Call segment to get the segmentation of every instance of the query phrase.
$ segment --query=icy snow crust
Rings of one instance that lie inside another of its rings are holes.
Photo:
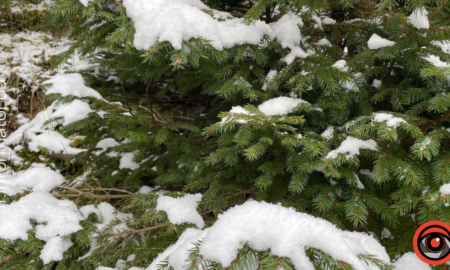
[[[146,270],[154,270],[164,259],[168,258],[169,264],[176,270],[184,269],[189,250],[195,248],[193,244],[202,240],[200,247],[200,254],[205,259],[221,263],[222,267],[228,267],[236,257],[239,250],[246,244],[255,250],[261,251],[270,250],[273,255],[290,258],[297,269],[313,270],[315,268],[305,253],[305,248],[312,247],[327,253],[335,259],[349,263],[357,269],[374,269],[358,259],[357,255],[370,253],[388,264],[390,260],[385,250],[373,237],[366,234],[340,230],[328,221],[298,212],[294,209],[264,202],[248,201],[242,205],[236,206],[221,214],[213,226],[204,230],[188,229],[181,235],[177,242],[160,254]]]

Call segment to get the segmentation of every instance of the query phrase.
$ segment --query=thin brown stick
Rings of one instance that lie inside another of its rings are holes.
[[[109,188],[103,188],[99,187],[100,188],[81,189],[84,190],[89,190],[100,191],[98,190],[105,191],[114,191],[124,193],[135,195],[135,194],[126,190],[121,189]]]
[[[120,78],[119,78],[119,82],[121,86],[125,101],[127,107],[129,112],[132,115],[130,116],[134,116],[129,105],[128,98],[125,90],[124,83]],[[119,73],[117,67],[116,68],[116,72],[118,76],[119,77]]]
[[[150,79],[148,84],[146,88],[146,94],[149,104],[150,111],[153,123],[155,120],[153,112],[153,104],[149,94],[149,89],[152,83],[155,76],[154,74],[151,79]]]
[[[10,255],[8,256],[7,256],[4,258],[0,260],[0,265],[1,267],[4,263],[5,264],[11,260],[12,260],[13,257]]]
[[[164,227],[165,225],[164,223],[153,226],[144,228],[135,230],[129,230],[123,231],[119,233],[114,234],[110,237],[114,237],[115,238],[123,235],[130,234],[135,234],[150,231],[158,229]]]
[[[439,11],[440,11],[449,0],[444,1],[428,18],[429,20]]]
[[[104,200],[117,199],[131,198],[137,196],[135,195],[128,194],[110,195],[99,195],[86,193],[80,194],[67,193],[69,194],[59,193],[61,194],[54,194],[53,196],[57,198],[77,198],[83,196],[83,198],[88,199],[100,199]]]
[[[425,134],[428,130],[436,125],[441,123],[445,121],[450,119],[450,111],[449,111],[442,117],[434,121],[433,121],[422,129],[422,132]]]
[[[163,223],[160,223],[162,224],[155,225],[153,226],[140,229],[133,230],[129,230],[123,231],[119,233],[114,234],[110,237],[114,237],[115,238],[123,235],[130,234],[134,234],[155,230],[159,229],[165,226],[167,224]],[[202,216],[210,213],[214,211],[212,210],[208,210],[201,213]]]

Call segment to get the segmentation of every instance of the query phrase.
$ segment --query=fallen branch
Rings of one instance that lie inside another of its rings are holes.
[[[131,198],[137,195],[132,194],[134,195],[129,194],[109,195],[99,195],[87,193],[73,194],[74,193],[67,194],[62,193],[58,194],[53,194],[54,197],[59,198],[76,198],[81,197],[87,199],[100,199],[104,200],[117,199]]]

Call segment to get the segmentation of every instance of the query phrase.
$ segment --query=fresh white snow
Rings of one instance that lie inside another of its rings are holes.
[[[399,117],[395,117],[391,114],[385,113],[374,113],[374,116],[373,121],[376,122],[386,122],[386,125],[389,127],[397,127],[402,124],[406,124],[407,122],[403,119]]]
[[[210,41],[212,46],[220,50],[224,48],[229,48],[237,44],[258,44],[264,35],[271,35],[271,28],[266,24],[259,21],[252,25],[247,25],[243,24],[241,19],[234,19],[222,21],[216,20],[201,9],[209,9],[206,5],[199,0],[155,0],[151,1],[141,0],[124,0],[123,3],[126,9],[128,16],[133,20],[136,31],[134,39],[134,44],[137,49],[147,49],[158,42],[167,41],[171,43],[174,48],[178,50],[182,48],[182,42],[194,38],[204,38]],[[153,30],[148,31],[149,28]]]
[[[382,81],[377,79],[374,79],[372,85],[373,86],[376,88],[380,88],[382,84]]]
[[[376,34],[373,34],[368,41],[368,45],[369,49],[377,49],[385,47],[390,47],[394,45],[396,43],[387,39],[383,38]]]
[[[373,140],[372,139],[368,140],[363,140],[349,136],[344,140],[338,148],[329,152],[326,157],[328,159],[333,159],[337,158],[339,154],[345,154],[346,158],[349,158],[354,156],[355,155],[359,155],[361,149],[371,150],[374,151],[378,151],[377,143]]]
[[[426,9],[422,8],[418,9],[416,9],[408,18],[408,22],[412,24],[415,28],[420,29],[428,29],[430,25],[429,24],[428,16],[428,12]]]
[[[328,140],[333,139],[334,135],[333,136],[334,131],[334,127],[330,126],[325,130],[325,131],[321,133],[321,136]]]
[[[258,106],[258,109],[265,114],[269,116],[279,116],[288,114],[292,112],[297,106],[298,105],[302,103],[309,103],[301,99],[288,97],[278,97],[266,101]]]
[[[13,202],[0,208],[0,238],[8,240],[15,240],[17,239],[28,240],[28,231],[33,228],[30,222],[31,218],[37,222],[35,237],[46,242],[58,236],[65,236],[75,232],[83,228],[78,224],[83,218],[79,212],[76,205],[70,200],[59,200],[55,198],[50,194],[45,192],[34,192],[23,197],[18,201]]]
[[[97,143],[96,148],[100,148],[101,150],[96,153],[100,154],[104,152],[108,149],[119,145],[119,143],[115,140],[112,138],[106,138],[104,139],[103,139]]]
[[[45,82],[45,84],[52,84],[45,93],[48,94],[59,94],[64,97],[69,95],[74,96],[81,98],[88,97],[92,97],[98,99],[102,99],[102,96],[98,92],[93,89],[86,86],[83,78],[80,74],[76,73],[72,73],[68,74],[59,74],[55,75]]]
[[[358,259],[357,255],[370,253],[388,264],[390,260],[385,250],[372,236],[362,233],[343,231],[328,221],[303,213],[298,212],[294,209],[264,202],[249,201],[241,205],[235,206],[219,216],[218,220],[211,227],[204,230],[188,229],[183,233],[176,243],[168,248],[156,258],[146,270],[155,270],[157,265],[169,257],[169,264],[176,270],[184,269],[189,249],[194,247],[192,243],[203,240],[200,246],[200,255],[206,260],[210,260],[221,263],[222,267],[228,267],[236,257],[239,249],[246,244],[254,250],[264,251],[270,249],[273,255],[290,258],[296,269],[315,270],[305,252],[305,247],[313,247],[321,250],[337,260],[347,262],[357,269],[373,269]]]
[[[60,237],[58,236],[51,239],[46,243],[41,251],[40,257],[43,261],[45,265],[52,261],[59,261],[63,259],[63,253],[67,251],[73,244],[70,240],[64,240]]]
[[[4,178],[0,178],[0,190],[9,196],[14,196],[18,194],[23,192],[28,189],[39,192],[50,192],[54,188],[59,185],[65,182],[64,177],[58,172],[52,170],[47,167],[32,167],[26,170],[20,171],[15,177],[9,176]]]
[[[121,169],[127,169],[136,170],[138,167],[139,169],[139,164],[133,161],[134,155],[136,155],[132,152],[127,152],[129,153],[122,153],[121,156],[119,167]]]
[[[129,17],[133,20],[136,33],[134,37],[134,45],[136,49],[143,50],[150,48],[158,42],[168,41],[176,50],[181,50],[183,42],[195,38],[204,38],[215,48],[221,50],[244,44],[259,45],[265,36],[275,39],[285,48],[290,48],[291,52],[285,59],[286,63],[291,64],[296,57],[304,58],[309,55],[300,46],[302,39],[301,32],[299,28],[303,26],[303,21],[299,16],[291,12],[284,15],[274,23],[268,24],[259,20],[249,25],[243,23],[243,19],[230,16],[218,16],[222,19],[210,15],[205,10],[215,12],[199,0],[155,0],[151,1],[141,0],[124,0],[123,3]]]
[[[396,261],[393,264],[396,270],[431,270],[430,266],[419,259],[416,254],[412,253],[413,252],[409,252],[407,253],[406,253]]]
[[[166,212],[171,223],[178,225],[185,223],[190,223],[195,224],[199,229],[204,228],[205,224],[203,219],[197,210],[198,202],[200,202],[202,198],[202,194],[198,193],[199,194],[187,194],[179,198],[175,198],[167,196],[162,195],[158,197],[157,203],[156,210]]]
[[[445,184],[441,186],[439,190],[442,195],[450,195],[450,183],[446,184]]]

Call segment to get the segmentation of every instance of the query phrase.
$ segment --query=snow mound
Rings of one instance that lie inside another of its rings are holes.
[[[403,119],[399,117],[394,117],[393,115],[386,113],[374,113],[374,116],[373,121],[376,122],[386,122],[386,125],[390,127],[397,127],[402,124],[406,124],[407,122]]]
[[[279,98],[274,98],[266,101],[260,105],[258,107],[259,110],[265,114],[269,116],[285,115],[290,113],[294,110],[296,106],[302,103],[309,103],[305,101],[304,100],[295,98],[287,97],[277,97]]]
[[[323,38],[319,40],[316,44],[316,45],[321,46],[323,46],[332,47],[332,46],[331,42],[327,39],[325,38]]]
[[[13,202],[0,208],[0,238],[8,240],[15,240],[17,239],[28,240],[28,231],[32,229],[32,225],[30,223],[30,219],[34,219],[39,225],[36,226],[36,238],[44,241],[48,241],[57,236],[64,236],[76,232],[82,228],[78,222],[84,219],[79,213],[77,207],[72,201],[66,200],[58,200],[48,193],[40,192],[34,192],[25,196],[18,201]]]
[[[133,161],[134,155],[136,155],[132,152],[127,152],[129,153],[122,153],[121,156],[119,167],[119,169],[125,169],[136,170],[138,167],[139,169],[139,164]]]
[[[197,194],[187,194],[180,198],[176,198],[160,195],[157,201],[157,205],[156,210],[166,212],[171,223],[178,225],[185,223],[191,223],[195,224],[199,229],[203,228],[205,224],[203,219],[197,211],[198,202],[200,202],[203,196],[199,193]]]
[[[369,49],[377,49],[385,47],[390,47],[394,45],[396,43],[387,39],[383,38],[376,34],[373,34],[368,41],[368,45]]]
[[[442,195],[450,195],[450,183],[446,184],[445,184],[441,186],[439,190]]]
[[[368,140],[363,140],[359,139],[349,136],[344,140],[338,148],[334,150],[329,152],[326,157],[328,159],[333,159],[337,158],[339,154],[346,154],[347,159],[348,158],[352,157],[355,155],[359,155],[361,149],[371,150],[376,151],[378,151],[377,143],[373,140],[372,139]]]
[[[228,267],[236,257],[238,251],[246,243],[253,249],[262,251],[270,249],[272,253],[277,256],[290,258],[294,264],[296,269],[315,269],[305,253],[305,247],[311,247],[319,249],[334,258],[348,263],[359,269],[368,269],[366,265],[358,259],[357,255],[369,253],[388,263],[389,259],[384,248],[372,237],[366,234],[342,231],[329,222],[304,213],[300,213],[293,209],[263,202],[250,201],[240,206],[235,207],[220,215],[218,221],[213,225],[200,246],[200,253],[205,258],[221,263],[223,267]]]
[[[168,258],[169,265],[176,270],[185,269],[189,251],[194,248],[193,243],[201,241],[200,254],[204,259],[220,263],[224,267],[228,267],[235,260],[239,250],[247,244],[250,248],[260,251],[270,250],[273,255],[290,258],[296,269],[314,270],[314,266],[305,253],[305,247],[316,248],[326,253],[335,259],[348,263],[357,269],[374,269],[358,259],[359,254],[370,254],[387,263],[391,261],[385,250],[372,236],[362,233],[342,231],[328,221],[303,213],[298,212],[294,209],[264,202],[248,201],[242,205],[236,206],[221,214],[213,226],[205,230],[187,229],[181,236],[176,243],[160,254],[146,270],[155,270],[162,261]]]
[[[157,256],[153,261],[145,270],[158,270],[160,265],[169,257],[169,264],[176,270],[185,269],[186,260],[188,255],[189,249],[195,248],[194,247],[193,243],[202,239],[209,229],[201,230],[190,228],[188,228],[181,234],[176,243],[170,246],[164,251]],[[178,266],[181,264],[181,267]]]
[[[44,110],[40,112],[30,121],[22,125],[5,139],[4,144],[7,145],[15,145],[22,141],[28,141],[28,147],[30,151],[39,152],[42,147],[50,151],[50,152],[68,154],[68,155],[81,153],[85,150],[72,147],[70,139],[66,138],[58,132],[54,131],[55,127],[53,123],[47,124],[46,122],[51,119],[62,118],[62,125],[67,125],[83,119],[87,118],[89,113],[93,112],[89,105],[83,101],[79,100],[75,100],[71,102],[63,104],[56,101]]]
[[[373,82],[372,86],[374,86],[376,88],[380,88],[382,84],[382,81],[377,79],[374,79]]]
[[[34,220],[38,225],[36,226],[35,237],[46,242],[41,252],[40,257],[46,265],[52,261],[58,261],[63,259],[63,253],[69,249],[73,244],[71,241],[66,241],[61,238],[82,229],[79,223],[83,218],[78,211],[77,207],[72,201],[66,200],[59,200],[55,198],[47,192],[36,191],[8,205],[3,205],[0,209],[0,238],[13,241],[19,239],[28,240],[28,231],[33,228],[29,220]],[[28,177],[35,173],[28,170]],[[42,189],[47,191],[50,185]]]
[[[284,59],[288,64],[292,63],[296,57],[306,58],[309,54],[299,47],[302,40],[301,32],[299,28],[303,26],[303,20],[297,15],[290,12],[284,15],[276,22],[269,24],[259,20],[250,25],[244,24],[242,19],[224,15],[220,15],[221,20],[216,16],[217,11],[211,9],[199,0],[123,0],[128,15],[133,21],[136,32],[134,39],[135,49],[142,50],[148,49],[158,42],[169,41],[176,50],[182,49],[182,43],[192,38],[204,38],[216,49],[221,50],[244,44],[259,45],[265,36],[275,39],[285,48],[291,48],[291,53]],[[209,13],[215,13],[212,17]],[[225,21],[222,17],[228,17]]]
[[[222,118],[221,123],[225,123],[233,120],[233,115],[233,114],[237,114],[252,115],[252,114],[241,106],[233,106],[231,110],[229,112],[232,116],[230,117],[226,117]],[[243,119],[238,119],[237,122],[243,124],[245,124],[247,121]]]
[[[40,258],[43,260],[44,264],[48,264],[52,261],[61,261],[63,258],[63,253],[67,251],[73,244],[70,240],[64,240],[60,237],[55,237],[51,239],[46,243],[41,251]]]
[[[409,252],[407,253],[406,253],[394,263],[395,269],[398,270],[431,270],[430,266],[419,259],[416,254],[412,253],[413,252]]]
[[[76,154],[86,151],[86,150],[75,148],[70,146],[71,140],[66,138],[62,135],[56,131],[46,130],[39,134],[27,134],[30,141],[28,145],[29,150],[35,152],[40,152],[42,148],[47,149],[51,152],[56,153],[61,153],[69,155]]]
[[[100,148],[101,150],[96,153],[100,154],[104,152],[108,149],[119,145],[119,143],[115,140],[112,138],[106,138],[98,142],[95,148]]]
[[[263,36],[272,34],[269,26],[262,22],[256,22],[253,26],[243,24],[241,19],[236,19],[221,21],[216,20],[211,16],[202,10],[210,9],[199,0],[155,0],[151,1],[141,0],[124,0],[123,3],[126,9],[128,16],[133,20],[136,31],[134,40],[134,44],[137,49],[148,49],[156,43],[166,41],[170,42],[175,49],[179,50],[182,46],[182,42],[194,38],[198,38],[202,37],[210,41],[212,46],[219,50],[232,47],[237,44],[258,44]]]
[[[274,79],[278,72],[276,71],[278,70],[270,70],[267,75],[266,78],[266,79],[262,87],[262,90],[266,91],[267,89],[267,83],[269,83]]]
[[[420,29],[429,29],[429,27],[428,12],[426,9],[422,8],[418,9],[416,9],[408,18],[408,22],[412,24],[415,28]]]
[[[154,187],[154,188],[147,186],[144,186],[140,187],[138,191],[135,193],[140,195],[147,194],[148,194],[154,191],[155,190],[159,189],[159,186]]]
[[[9,196],[14,196],[25,191],[27,189],[31,189],[36,192],[50,192],[52,189],[66,181],[64,178],[59,172],[56,172],[46,167],[33,167],[21,172],[15,177],[0,178],[0,192],[7,194]]]
[[[45,82],[45,84],[53,84],[46,92],[46,94],[59,94],[64,97],[69,95],[74,96],[81,98],[88,97],[92,97],[98,99],[102,99],[102,96],[98,92],[91,88],[85,86],[85,82],[83,78],[80,74],[76,73],[69,74],[59,74],[55,75]]]
[[[290,48],[299,47],[301,40],[301,33],[298,26],[303,27],[303,22],[301,18],[295,15],[291,11],[289,13],[280,18],[277,22],[270,24],[272,32],[270,37],[279,41],[283,48]]]
[[[80,100],[74,100],[70,103],[65,104],[61,104],[54,112],[53,111],[52,118],[56,118],[61,117],[64,119],[63,125],[68,125],[77,121],[87,118],[88,114],[92,112],[94,112],[93,111],[88,104]]]
[[[329,126],[325,131],[321,133],[321,136],[328,140],[329,140],[333,139],[334,135],[334,128],[333,126]]]

